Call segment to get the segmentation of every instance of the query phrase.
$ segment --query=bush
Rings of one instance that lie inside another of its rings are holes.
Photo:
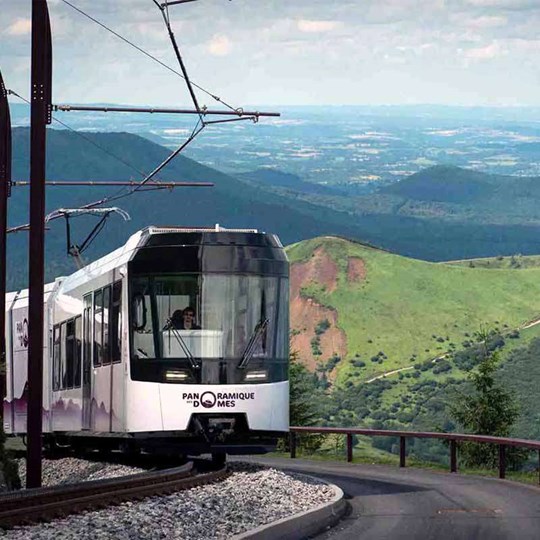
[[[451,370],[452,368],[451,364],[447,361],[445,360],[441,360],[441,361],[437,363],[433,371],[434,374],[438,374],[446,372]]]
[[[322,335],[331,325],[327,318],[319,322],[315,328],[315,334],[318,336]]]
[[[316,337],[312,338],[310,344],[311,344],[312,354],[315,356],[321,356],[322,352],[320,348],[320,339],[317,335]]]
[[[335,354],[327,361],[326,366],[326,370],[328,371],[332,371],[335,367],[341,360],[341,357]]]
[[[21,489],[21,482],[19,477],[17,464],[12,459],[8,452],[6,452],[4,447],[5,437],[2,426],[0,426],[0,477],[2,477],[8,490],[16,490]]]
[[[408,424],[411,423],[414,419],[414,415],[412,412],[408,411],[403,411],[397,414],[397,420],[404,424]]]

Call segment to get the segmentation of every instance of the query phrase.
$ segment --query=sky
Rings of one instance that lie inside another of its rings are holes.
[[[424,104],[517,106],[540,105],[540,0],[201,0],[170,7],[172,25],[191,79],[234,106],[261,105],[332,105]],[[73,10],[64,0],[49,0],[53,37],[54,61],[53,96],[54,103],[119,103],[184,106],[190,103],[183,81]],[[178,68],[160,13],[152,0],[68,0],[73,4],[173,67]],[[29,96],[31,0],[0,0],[0,68],[8,88]],[[201,104],[216,108],[215,100],[199,92]]]

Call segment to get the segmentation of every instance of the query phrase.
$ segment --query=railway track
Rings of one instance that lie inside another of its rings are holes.
[[[214,482],[225,478],[228,474],[226,467],[208,471],[199,472],[191,461],[187,464],[169,469],[145,472],[118,478],[89,481],[76,484],[66,485],[12,492],[0,495],[0,528],[7,528],[42,521],[46,521],[87,510],[98,509],[128,501],[141,499],[149,496],[162,495]]]

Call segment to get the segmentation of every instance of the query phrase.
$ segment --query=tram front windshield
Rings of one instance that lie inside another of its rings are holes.
[[[288,347],[288,279],[283,277],[250,275],[209,274],[135,276],[131,281],[132,377],[136,380],[147,380],[164,382],[218,384],[223,383],[257,383],[274,382],[287,379]]]

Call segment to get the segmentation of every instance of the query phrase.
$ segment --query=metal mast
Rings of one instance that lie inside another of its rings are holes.
[[[5,319],[6,271],[7,247],[6,243],[7,235],[7,208],[8,198],[10,194],[11,180],[11,125],[9,107],[7,99],[7,91],[0,71],[0,429],[3,424],[3,403],[5,395],[5,372],[4,372],[6,356],[5,341]]]
[[[44,297],[45,192],[46,156],[46,126],[51,120],[52,53],[51,48],[51,34],[47,0],[32,0],[32,40],[31,63],[31,139],[30,162],[30,223],[29,246],[29,303],[28,390],[27,433],[27,488],[41,487],[42,463],[42,417],[43,383],[44,311],[43,307]]]

